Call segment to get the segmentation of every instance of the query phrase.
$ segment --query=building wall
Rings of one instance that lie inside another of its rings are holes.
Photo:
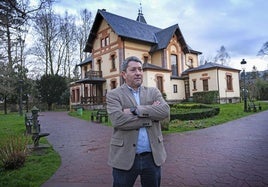
[[[198,92],[202,92],[203,90],[203,80],[206,79],[208,80],[208,87],[209,91],[218,90],[217,77],[216,71],[214,70],[207,70],[209,71],[195,72],[191,72],[189,75],[190,94],[190,96],[193,96],[193,93]],[[193,82],[196,81],[196,89],[194,89],[194,85]]]
[[[183,80],[173,80],[175,79],[171,80],[168,86],[170,88],[167,91],[168,100],[177,101],[181,101],[185,99],[186,99],[185,93],[185,89],[184,82]],[[175,94],[174,91],[174,85],[177,85],[177,91]]]
[[[200,92],[204,91],[203,88],[203,80],[207,78],[208,82],[209,91],[219,91],[219,98],[221,103],[238,102],[240,97],[239,78],[239,72],[237,71],[222,69],[215,69],[217,68],[209,70],[196,72],[192,72],[189,74],[190,94],[192,97],[194,92]],[[226,76],[231,74],[232,78],[232,82],[233,88],[232,90],[228,90],[227,87],[227,83]],[[193,82],[194,79],[196,82],[196,89],[194,89]]]
[[[236,71],[220,70],[219,73],[219,80],[220,90],[219,92],[220,98],[239,98],[240,96],[239,76],[239,73],[240,72]],[[226,76],[229,75],[232,77],[232,90],[228,90],[227,87],[227,83]]]

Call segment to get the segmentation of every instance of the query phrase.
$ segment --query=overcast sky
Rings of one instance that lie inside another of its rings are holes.
[[[106,9],[106,11],[125,17],[136,20],[141,2],[143,14],[146,20],[147,24],[155,26],[163,29],[175,24],[178,24],[187,43],[193,49],[202,52],[205,59],[214,58],[222,45],[224,46],[231,57],[231,61],[229,65],[235,68],[241,69],[240,61],[244,58],[248,63],[246,71],[250,71],[254,64],[258,70],[263,70],[268,68],[268,58],[261,58],[256,56],[262,46],[268,39],[268,0],[177,0],[59,0],[55,5],[55,11],[62,13],[67,9],[69,13],[78,14],[80,10],[86,8],[91,11],[94,18],[98,9]]]

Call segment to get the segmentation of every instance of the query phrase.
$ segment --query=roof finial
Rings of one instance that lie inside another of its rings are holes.
[[[138,11],[138,16],[136,20],[137,21],[141,22],[146,23],[145,19],[142,12],[142,5],[140,1],[140,7]]]

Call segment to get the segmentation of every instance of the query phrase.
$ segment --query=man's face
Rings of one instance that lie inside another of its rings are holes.
[[[130,61],[126,70],[122,72],[122,75],[125,80],[127,85],[134,89],[136,89],[141,86],[141,85],[143,81],[143,72],[141,63],[133,61]]]

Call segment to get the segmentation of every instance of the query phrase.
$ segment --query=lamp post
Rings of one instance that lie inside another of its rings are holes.
[[[19,113],[21,117],[23,115],[22,106],[22,88],[23,80],[19,80]]]
[[[245,67],[247,62],[243,59],[242,58],[241,64],[243,71],[243,82],[244,86],[243,90],[244,104],[244,112],[247,112],[247,99],[246,86],[246,82]]]

